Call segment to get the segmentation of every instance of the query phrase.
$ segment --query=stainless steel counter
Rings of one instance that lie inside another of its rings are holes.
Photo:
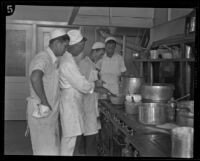
[[[162,130],[156,130],[156,127],[142,124],[138,121],[138,115],[130,115],[125,112],[124,107],[120,108],[106,100],[100,100],[99,103],[99,108],[101,113],[111,121],[113,125],[126,135],[127,141],[135,147],[139,152],[141,157],[170,157],[171,149],[171,138],[170,134],[162,132]]]

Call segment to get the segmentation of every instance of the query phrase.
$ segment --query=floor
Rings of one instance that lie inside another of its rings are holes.
[[[26,138],[25,136],[26,126],[26,121],[5,121],[4,132],[4,154],[7,155],[33,155],[31,144],[30,136],[29,134]],[[83,154],[80,154],[76,148],[75,150],[75,156],[83,156]],[[81,151],[82,149],[84,147],[81,147]]]
[[[4,132],[4,154],[7,155],[32,155],[32,151],[30,137],[31,136],[25,137],[26,125],[26,121],[5,121]]]

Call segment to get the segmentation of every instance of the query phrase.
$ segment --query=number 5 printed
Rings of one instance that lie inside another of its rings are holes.
[[[8,5],[7,8],[7,13],[11,14],[12,12],[13,14],[13,6],[12,5]]]
[[[15,5],[14,5],[8,4],[10,5],[6,5],[6,16],[12,15],[14,13],[15,9]]]

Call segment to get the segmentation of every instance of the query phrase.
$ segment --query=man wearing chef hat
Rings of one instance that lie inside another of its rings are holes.
[[[106,83],[103,86],[108,89],[108,90],[114,94],[119,95],[119,78],[122,73],[126,71],[126,67],[125,66],[124,61],[121,55],[115,52],[116,44],[116,38],[112,37],[107,37],[105,40],[105,44],[106,44],[105,48],[106,52],[102,59],[97,63],[99,65],[97,65],[101,72],[100,71],[102,80]]]
[[[83,96],[84,114],[84,125],[85,129],[84,136],[81,141],[85,146],[84,153],[88,156],[96,156],[97,154],[97,141],[96,141],[98,130],[101,128],[100,121],[98,118],[99,117],[98,104],[98,97],[96,92],[93,92],[95,93],[85,95]],[[98,72],[96,69],[96,64],[99,59],[101,59],[105,52],[105,44],[101,42],[95,42],[92,47],[92,49],[88,56],[87,56],[81,61],[79,65],[81,73],[85,76],[87,80],[92,82],[96,82],[101,78],[98,78]]]
[[[58,79],[58,57],[62,56],[66,50],[66,48],[69,42],[69,37],[64,29],[57,29],[50,33],[50,38],[49,45],[47,49],[38,53],[33,59],[30,64],[29,70],[30,82],[30,97],[27,98],[28,104],[27,111],[28,125],[30,129],[30,133],[33,152],[34,155],[59,155],[60,142],[59,140],[58,117],[59,92]]]
[[[62,129],[61,150],[61,155],[72,156],[74,153],[75,145],[77,144],[79,136],[84,132],[84,123],[83,119],[84,115],[83,106],[83,102],[82,98],[83,94],[92,93],[95,87],[94,82],[90,82],[80,73],[78,65],[85,55],[82,52],[84,48],[86,39],[82,35],[80,30],[69,30],[68,34],[70,38],[69,47],[68,49],[61,59],[59,71],[60,73],[60,86],[61,90],[60,111],[60,116]]]

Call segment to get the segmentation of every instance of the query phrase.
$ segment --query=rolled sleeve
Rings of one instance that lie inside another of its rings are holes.
[[[88,82],[86,79],[74,65],[69,63],[62,63],[60,66],[60,73],[61,81],[66,81],[74,88],[79,91],[83,93],[89,93],[93,92],[94,87],[94,83],[92,82]]]
[[[41,70],[44,74],[45,72],[48,67],[49,63],[48,57],[47,56],[42,54],[43,55],[39,55],[35,57],[31,64],[30,70],[29,74],[30,72],[30,76],[31,74],[34,70]]]

